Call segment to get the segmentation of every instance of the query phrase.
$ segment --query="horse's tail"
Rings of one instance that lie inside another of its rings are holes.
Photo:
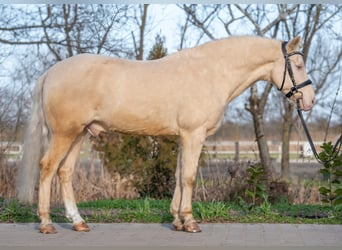
[[[17,197],[20,202],[29,203],[33,203],[34,199],[34,195],[40,168],[39,166],[40,160],[43,155],[48,142],[48,129],[46,125],[43,104],[43,91],[46,75],[44,74],[38,81],[34,89],[33,102],[30,118],[26,128],[24,141],[22,161],[19,167],[16,181]]]

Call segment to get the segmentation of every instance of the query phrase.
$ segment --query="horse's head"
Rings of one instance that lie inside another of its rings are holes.
[[[305,110],[309,110],[313,107],[314,103],[314,98],[315,94],[313,89],[311,80],[309,80],[307,75],[303,58],[303,54],[299,50],[301,47],[301,37],[296,37],[288,42],[282,42],[282,51],[283,57],[277,60],[272,71],[272,81],[277,85],[278,89],[283,92],[286,97],[296,102],[299,108]]]

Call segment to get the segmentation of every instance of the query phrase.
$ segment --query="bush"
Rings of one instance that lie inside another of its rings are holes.
[[[104,153],[104,164],[111,173],[118,173],[123,177],[133,177],[133,184],[137,189],[140,195],[144,197],[147,196],[155,198],[168,198],[172,196],[175,182],[174,174],[177,161],[178,147],[176,136],[162,136],[158,137],[129,135],[125,134],[112,133],[105,136],[101,136],[95,145],[95,149]]]
[[[323,167],[319,172],[323,174],[323,178],[327,181],[327,184],[320,187],[319,190],[323,198],[322,201],[331,205],[332,211],[335,211],[337,206],[342,206],[342,153],[336,154],[334,151],[334,147],[331,142],[327,142],[329,143],[325,143],[320,147],[324,150],[318,155],[323,162]],[[338,216],[342,216],[339,213]]]

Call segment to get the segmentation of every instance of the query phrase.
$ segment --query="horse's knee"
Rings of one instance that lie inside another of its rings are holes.
[[[194,184],[196,177],[195,179],[195,175],[184,175],[182,178],[181,182],[183,187],[192,187]]]

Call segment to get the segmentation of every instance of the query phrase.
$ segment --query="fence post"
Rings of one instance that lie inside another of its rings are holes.
[[[235,162],[238,162],[239,160],[239,143],[237,140],[235,143],[235,157],[234,158]]]

